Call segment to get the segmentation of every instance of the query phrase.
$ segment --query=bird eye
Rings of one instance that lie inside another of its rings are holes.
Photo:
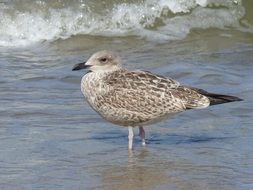
[[[107,60],[107,58],[101,58],[100,61],[102,62],[106,62]]]

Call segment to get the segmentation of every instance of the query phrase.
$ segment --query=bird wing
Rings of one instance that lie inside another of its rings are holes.
[[[175,89],[171,90],[171,94],[172,93],[174,97],[181,99],[181,100],[187,109],[202,108],[208,107],[210,103],[210,102],[209,98],[199,93],[196,89],[196,88],[189,87],[185,86],[179,86]]]
[[[99,106],[101,106],[100,111],[103,115],[103,110],[108,115],[108,109],[117,117],[122,119],[121,112],[128,116],[127,117],[135,121],[137,116],[140,123],[159,117],[163,117],[167,115],[179,112],[184,110],[185,106],[179,98],[174,96],[171,90],[176,89],[179,85],[179,83],[173,79],[167,78],[143,71],[132,71],[120,70],[109,74],[103,80],[105,83],[106,93],[102,94],[97,97],[99,102],[104,102]]]
[[[161,91],[177,88],[177,87],[181,85],[176,81],[170,78],[167,78],[159,75],[155,75],[147,71],[136,71],[118,70],[106,76],[105,81],[107,81],[107,83],[115,88],[115,87],[124,88],[130,89],[139,87],[140,88],[141,88],[145,86],[145,89],[149,88],[154,90]]]

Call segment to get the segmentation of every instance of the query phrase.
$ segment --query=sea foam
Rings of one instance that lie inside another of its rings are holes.
[[[243,26],[240,23],[240,19],[245,15],[245,10],[240,1],[222,0],[151,0],[131,2],[124,1],[124,3],[114,0],[112,4],[107,4],[106,1],[93,2],[93,3],[80,0],[75,2],[61,1],[57,5],[44,1],[28,1],[21,3],[1,3],[0,14],[0,46],[23,46],[38,42],[49,41],[53,41],[59,39],[65,39],[77,34],[107,36],[138,36],[147,40],[164,41],[180,39],[185,38],[189,33],[191,29],[198,28],[206,29],[209,28],[221,28],[219,29],[233,28],[237,30],[243,30]],[[252,32],[252,26],[248,23],[246,32]]]

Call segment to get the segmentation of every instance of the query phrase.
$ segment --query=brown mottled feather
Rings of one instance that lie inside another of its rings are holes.
[[[181,85],[172,79],[150,73],[151,72],[139,71],[129,71],[123,68],[121,65],[120,57],[113,52],[104,50],[105,51],[100,51],[92,55],[87,62],[76,64],[72,70],[89,69],[90,72],[83,76],[81,83],[81,90],[91,107],[104,118],[112,123],[124,126],[128,126],[129,132],[129,149],[132,149],[133,135],[132,127],[139,126],[140,134],[142,141],[142,145],[145,145],[145,133],[143,126],[153,123],[158,122],[162,119],[170,116],[187,109],[198,108],[204,108],[213,105],[242,100],[242,99],[233,96],[210,93],[200,89]]]
[[[196,108],[204,108],[208,106],[209,106],[210,102],[208,98],[205,96],[201,94],[196,91],[189,88],[185,86],[180,86],[170,92],[176,97],[180,99],[182,99],[181,100],[187,109]]]
[[[122,69],[120,69],[103,76],[99,83],[90,88],[94,91],[102,91],[105,93],[99,93],[93,94],[94,98],[92,101],[91,106],[106,119],[117,124],[129,126],[129,125],[134,126],[145,123],[152,123],[158,121],[162,118],[184,110],[187,108],[192,108],[203,107],[199,100],[203,99],[209,104],[204,97],[196,92],[182,86],[177,82],[172,79],[158,76],[148,72],[140,71],[129,71]],[[92,81],[96,83],[94,79]]]

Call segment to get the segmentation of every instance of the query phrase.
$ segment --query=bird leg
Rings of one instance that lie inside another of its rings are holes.
[[[133,140],[134,135],[133,131],[133,127],[129,126],[128,129],[129,132],[128,137],[128,141],[129,139],[128,144],[128,149],[131,150],[132,150]]]
[[[139,134],[141,138],[142,144],[144,147],[146,143],[145,142],[145,131],[143,127],[141,125],[139,128]]]

